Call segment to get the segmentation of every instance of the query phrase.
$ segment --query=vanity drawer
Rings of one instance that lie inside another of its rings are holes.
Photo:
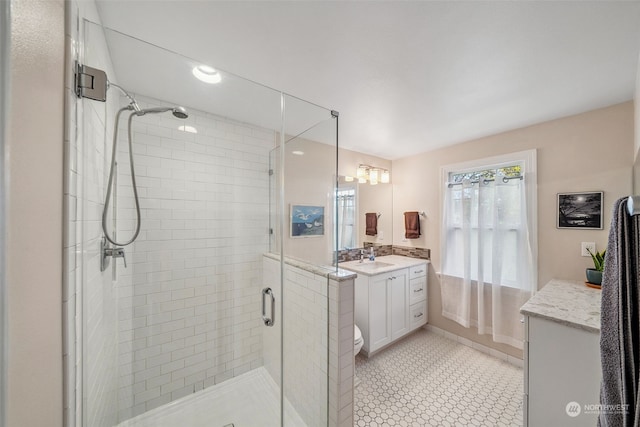
[[[425,263],[426,264],[421,264],[417,266],[410,267],[409,278],[412,279],[422,277],[426,277],[427,271],[427,264]]]
[[[427,287],[426,277],[421,278],[413,279],[410,280],[409,292],[410,292],[409,300],[409,304],[414,304],[424,300],[426,297]]]
[[[427,311],[426,300],[421,302],[414,304],[410,306],[410,329],[412,330],[423,325],[427,323]]]

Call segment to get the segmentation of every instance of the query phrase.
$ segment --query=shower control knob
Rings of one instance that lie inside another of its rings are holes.
[[[105,257],[110,256],[113,258],[123,258],[124,266],[126,269],[127,265],[126,260],[125,249],[121,247],[117,247],[115,248],[104,248],[104,255]]]
[[[119,258],[119,257],[123,258],[124,266],[126,268],[127,268],[126,257],[124,248],[115,248],[114,251],[113,257],[115,258]]]

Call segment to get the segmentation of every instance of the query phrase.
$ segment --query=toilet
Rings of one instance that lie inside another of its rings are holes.
[[[354,357],[359,353],[362,348],[364,343],[361,331],[360,330],[357,325],[354,324]],[[354,387],[357,387],[360,383],[360,379],[356,376],[354,371]]]
[[[364,343],[361,331],[360,330],[357,325],[354,324],[354,357],[359,353],[362,348]]]

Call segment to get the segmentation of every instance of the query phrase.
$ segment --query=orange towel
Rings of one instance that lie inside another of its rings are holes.
[[[367,213],[365,214],[366,218],[366,235],[372,236],[376,236],[377,234],[377,214],[375,213]]]
[[[405,238],[410,239],[414,239],[419,238],[420,234],[420,225],[419,214],[416,210],[411,212],[404,212],[405,226]]]

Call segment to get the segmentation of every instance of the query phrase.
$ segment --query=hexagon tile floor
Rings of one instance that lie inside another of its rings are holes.
[[[430,331],[420,330],[399,342],[368,359],[359,354],[356,359],[356,373],[361,382],[354,391],[354,427],[394,426],[522,426],[523,369],[456,342]]]

